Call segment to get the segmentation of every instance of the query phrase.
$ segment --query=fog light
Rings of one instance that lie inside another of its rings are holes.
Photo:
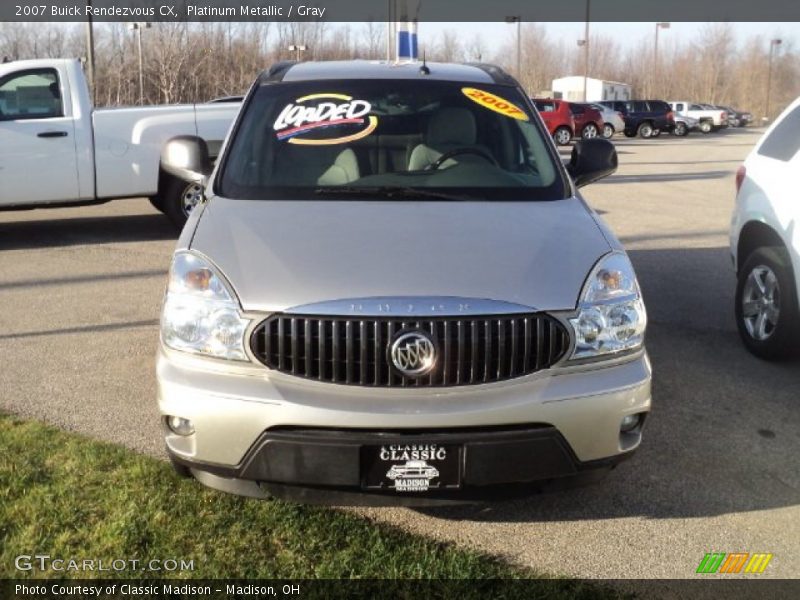
[[[169,416],[167,419],[167,424],[170,430],[176,434],[182,436],[188,436],[194,433],[195,431],[193,424],[190,420],[181,417]]]
[[[632,414],[631,415],[627,415],[621,420],[620,430],[622,433],[629,432],[637,427],[640,423],[640,414]]]

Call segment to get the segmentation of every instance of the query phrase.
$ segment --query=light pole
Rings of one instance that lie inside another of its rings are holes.
[[[584,67],[583,90],[583,102],[587,102],[588,83],[589,71],[590,43],[590,0],[586,0],[586,10],[585,33],[583,42],[584,50]]]
[[[295,52],[295,57],[297,62],[300,62],[301,53],[307,50],[307,45],[292,45],[288,46],[288,50]]]
[[[507,24],[517,23],[516,42],[516,76],[518,80],[521,79],[521,16],[507,16],[505,20]]]
[[[93,23],[91,14],[92,0],[87,0],[87,27],[86,31],[87,37],[87,72],[93,105],[96,101],[95,82],[95,59],[94,46]]]
[[[653,75],[653,83],[651,93],[655,98],[655,90],[658,80],[658,72],[659,68],[658,55],[658,49],[659,29],[669,29],[671,25],[669,22],[657,22],[655,28],[654,60]]]
[[[768,65],[768,74],[766,96],[764,121],[769,121],[770,107],[771,83],[773,55],[776,47],[782,43],[782,39],[772,39],[770,42],[769,58]]]
[[[144,106],[144,92],[143,69],[143,58],[142,39],[141,32],[143,28],[150,28],[152,23],[146,22],[132,22],[128,24],[128,29],[136,32],[137,39],[139,78],[139,104]]]

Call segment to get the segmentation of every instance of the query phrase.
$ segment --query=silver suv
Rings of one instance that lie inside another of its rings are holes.
[[[176,468],[212,487],[241,494],[333,503],[417,503],[460,501],[498,492],[525,491],[573,476],[595,478],[629,456],[639,444],[651,400],[651,368],[643,344],[647,316],[631,263],[617,240],[576,189],[614,171],[618,162],[612,143],[599,139],[578,141],[566,168],[534,107],[516,81],[495,66],[356,62],[278,63],[254,82],[213,172],[203,140],[177,137],[166,146],[161,161],[169,173],[206,185],[207,199],[192,213],[175,250],[163,307],[157,377],[168,451]],[[395,475],[409,464],[426,466],[410,483]]]

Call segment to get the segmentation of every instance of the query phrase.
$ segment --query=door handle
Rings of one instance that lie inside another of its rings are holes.
[[[63,131],[48,131],[42,132],[37,134],[37,137],[42,138],[52,138],[67,137],[69,132]]]

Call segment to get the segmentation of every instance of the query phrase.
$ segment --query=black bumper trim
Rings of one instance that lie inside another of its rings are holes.
[[[239,466],[227,467],[189,461],[171,453],[173,460],[192,469],[208,472],[221,477],[255,481],[278,497],[302,495],[304,500],[336,490],[345,494],[385,495],[396,500],[399,496],[395,491],[361,490],[361,447],[367,445],[430,443],[462,445],[464,449],[462,489],[457,491],[429,491],[419,495],[430,496],[469,496],[469,490],[501,486],[523,486],[583,475],[595,471],[607,471],[632,455],[631,451],[600,460],[585,462],[579,461],[562,435],[552,426],[525,425],[502,428],[470,428],[441,431],[375,431],[286,428],[266,430],[252,446]]]

